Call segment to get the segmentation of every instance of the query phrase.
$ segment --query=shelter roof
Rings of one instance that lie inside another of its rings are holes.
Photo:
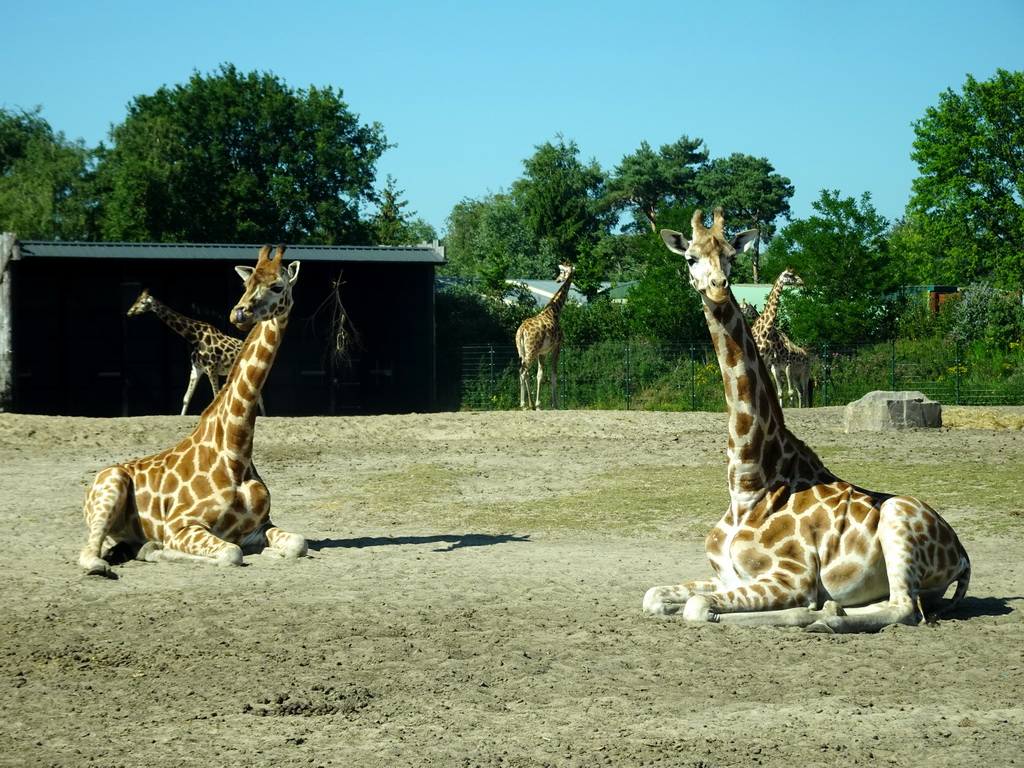
[[[14,259],[37,258],[95,258],[225,260],[244,263],[252,260],[262,244],[155,243],[34,241],[17,241]],[[436,243],[414,246],[359,246],[287,245],[287,258],[317,261],[421,263],[445,264],[444,248]]]

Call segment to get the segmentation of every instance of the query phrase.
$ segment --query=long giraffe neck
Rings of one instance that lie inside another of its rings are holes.
[[[755,505],[781,474],[781,462],[796,439],[785,428],[783,414],[768,373],[759,353],[751,330],[731,293],[726,303],[717,306],[704,299],[705,315],[722,373],[728,412],[728,482],[733,504]]]
[[[150,295],[149,300],[150,310],[154,313],[173,330],[191,343],[195,343],[199,340],[200,330],[203,324],[176,312],[155,298]]]
[[[774,328],[778,310],[782,289],[782,275],[776,280],[767,298],[763,312],[753,326],[753,334],[755,339],[759,342],[763,342]]]
[[[262,390],[280,348],[288,322],[287,314],[257,323],[250,331],[221,391],[202,415],[199,429],[206,429],[205,440],[216,444],[219,450],[232,454],[240,461],[247,462],[251,459],[252,443]]]
[[[546,305],[545,310],[549,310],[557,322],[560,313],[568,295],[572,279],[573,279],[571,274],[562,284]]]

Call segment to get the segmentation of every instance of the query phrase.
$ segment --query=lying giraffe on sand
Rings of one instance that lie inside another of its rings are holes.
[[[256,267],[235,267],[246,283],[246,291],[231,313],[232,322],[242,330],[250,330],[226,383],[191,434],[174,447],[151,456],[102,469],[88,489],[83,512],[90,532],[79,563],[90,574],[109,575],[109,565],[103,558],[104,549],[120,543],[142,545],[137,557],[149,561],[194,560],[225,565],[241,565],[243,550],[262,550],[266,554],[292,558],[304,556],[308,548],[304,537],[278,529],[270,520],[270,493],[252,464],[252,447],[260,393],[279,350],[293,302],[292,291],[301,263],[282,265],[283,245],[272,255],[270,246],[263,246]]]
[[[705,228],[700,211],[694,213],[692,241],[669,229],[661,232],[667,247],[687,260],[693,288],[699,292],[722,373],[728,408],[728,483],[732,503],[706,540],[706,550],[717,577],[681,585],[652,587],[645,595],[644,610],[657,614],[682,613],[684,619],[753,625],[805,626],[808,631],[829,632],[874,631],[893,623],[917,625],[923,620],[921,601],[938,601],[954,581],[958,584],[946,611],[958,604],[967,591],[971,570],[968,556],[951,527],[931,508],[915,498],[863,490],[838,478],[827,469],[817,455],[785,427],[783,413],[749,327],[733,297],[728,278],[737,251],[749,246],[756,233],[748,231],[726,241],[723,213],[717,209],[712,229]]]
[[[243,340],[225,334],[210,324],[187,317],[173,310],[150,294],[148,290],[144,290],[126,314],[131,317],[150,312],[154,313],[172,329],[192,345],[191,361],[192,367],[189,383],[183,399],[181,415],[185,415],[199,379],[204,375],[209,379],[215,398],[220,389],[220,378],[226,376],[242,348]],[[265,415],[261,400],[260,407],[261,414]]]

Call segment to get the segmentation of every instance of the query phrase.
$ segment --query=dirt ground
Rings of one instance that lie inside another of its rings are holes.
[[[709,575],[702,538],[726,506],[724,415],[626,412],[452,413],[401,416],[259,419],[256,462],[274,495],[274,521],[310,540],[310,557],[290,563],[254,554],[239,568],[129,562],[117,567],[117,580],[84,576],[76,562],[86,534],[80,508],[86,485],[100,467],[172,446],[196,424],[196,417],[89,419],[0,414],[0,572],[4,585],[0,645],[0,766],[636,766],[1015,765],[1024,763],[1024,519],[1020,495],[1024,448],[1021,408],[986,412],[990,429],[970,428],[969,409],[945,414],[950,428],[892,433],[843,433],[841,407],[787,413],[790,426],[848,480],[864,485],[879,477],[931,502],[958,529],[975,565],[969,594],[957,612],[936,626],[892,627],[872,636],[820,636],[787,629],[721,627],[641,614],[645,589]]]

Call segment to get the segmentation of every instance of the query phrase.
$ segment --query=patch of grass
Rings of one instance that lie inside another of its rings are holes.
[[[545,497],[491,500],[477,493],[463,493],[462,484],[469,476],[442,463],[414,464],[400,470],[371,473],[352,479],[343,495],[344,503],[356,503],[360,514],[379,522],[426,522],[438,526],[506,533],[585,531],[592,534],[700,540],[721,517],[729,503],[724,466],[643,466],[597,475],[581,486],[569,485]],[[963,535],[1001,533],[1022,534],[1022,513],[1018,491],[1020,469],[1011,462],[1000,464],[961,461],[952,455],[947,462],[921,464],[843,459],[843,448],[830,448],[824,461],[840,477],[863,488],[918,497],[948,519]]]
[[[868,489],[919,498],[952,522],[957,530],[964,533],[1021,533],[1020,468],[1010,463],[990,463],[961,461],[952,455],[949,461],[933,464],[896,463],[883,461],[829,462],[830,469],[845,480]]]
[[[672,538],[702,537],[723,514],[728,503],[728,496],[721,468],[695,467],[638,467],[625,472],[609,473],[597,476],[585,487],[542,499],[484,504],[468,511],[467,521],[486,529],[525,531],[585,531],[592,533],[627,535],[656,535]]]

